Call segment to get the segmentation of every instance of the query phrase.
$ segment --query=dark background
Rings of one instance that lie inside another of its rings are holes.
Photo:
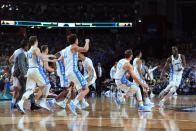
[[[55,53],[66,46],[66,36],[71,33],[76,33],[79,37],[82,44],[86,37],[91,38],[91,48],[88,55],[92,58],[95,65],[99,62],[108,70],[111,68],[112,64],[122,56],[125,49],[130,48],[134,50],[139,49],[143,51],[145,60],[154,59],[165,60],[171,53],[171,46],[174,45],[178,46],[180,52],[186,55],[187,59],[190,59],[196,56],[195,50],[196,34],[196,0],[131,0],[115,1],[111,0],[107,1],[101,0],[96,0],[92,1],[86,0],[82,1],[66,0],[46,0],[48,1],[40,0],[29,1],[21,0],[20,1],[14,0],[2,0],[0,3],[1,8],[0,13],[0,20],[23,20],[65,22],[114,22],[133,22],[133,28],[127,28],[117,29],[113,28],[105,29],[106,28],[96,29],[89,28],[69,29],[64,28],[59,29],[55,28],[50,29],[46,28],[15,27],[5,27],[0,26],[0,55],[9,56],[17,47],[23,38],[27,38],[31,35],[37,35],[39,39],[40,44],[48,44],[50,48],[50,53]]]

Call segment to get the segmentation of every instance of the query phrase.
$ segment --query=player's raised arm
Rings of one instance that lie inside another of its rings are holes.
[[[85,39],[85,46],[84,47],[80,47],[76,45],[73,46],[72,50],[73,50],[77,52],[88,52],[89,48],[90,39],[89,41],[89,39]]]
[[[156,66],[151,69],[152,72],[158,68],[158,66]]]

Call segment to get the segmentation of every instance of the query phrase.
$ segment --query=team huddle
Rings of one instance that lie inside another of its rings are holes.
[[[30,98],[31,104],[31,110],[35,110],[43,108],[49,111],[53,111],[53,106],[57,105],[65,109],[67,104],[73,114],[77,115],[76,110],[77,108],[81,110],[87,108],[89,105],[85,98],[89,91],[89,86],[95,83],[97,76],[93,64],[92,60],[84,55],[89,50],[89,46],[90,40],[85,38],[85,47],[78,47],[78,37],[74,34],[70,34],[67,39],[70,45],[53,55],[48,54],[48,49],[47,45],[42,45],[41,50],[38,47],[38,40],[36,36],[31,36],[28,41],[29,46],[29,50],[27,52],[27,45],[24,41],[21,45],[21,48],[17,49],[10,58],[9,61],[14,63],[12,70],[13,83],[14,91],[13,98],[11,104],[11,108],[17,108],[25,114],[24,104],[25,100]],[[133,57],[132,50],[129,49],[124,52],[125,58],[118,61],[115,74],[115,82],[119,91],[116,96],[115,102],[119,108],[124,99],[130,96],[135,96],[138,103],[137,107],[139,111],[152,111],[154,104],[149,97],[149,93],[151,90],[145,80],[142,73],[142,62],[140,58],[142,57],[142,53],[140,51],[133,61],[133,67],[130,63]],[[170,80],[169,85],[159,94],[162,99],[159,104],[160,107],[164,107],[164,102],[174,94],[180,84],[184,67],[186,66],[185,57],[178,53],[177,47],[172,47],[172,53],[174,54],[169,57],[161,74],[161,81],[163,78],[165,73],[165,69],[170,65]],[[58,96],[51,100],[47,100],[51,86],[47,75],[46,71],[51,72],[56,72],[60,79],[60,84],[63,90]],[[84,69],[84,74],[81,74],[78,68],[78,60],[82,61]],[[48,65],[48,62],[53,62],[56,66],[55,70]],[[72,93],[73,92],[77,93],[77,95],[73,96]],[[130,76],[134,80],[132,81],[129,80]],[[126,94],[122,95],[121,91],[122,91]]]

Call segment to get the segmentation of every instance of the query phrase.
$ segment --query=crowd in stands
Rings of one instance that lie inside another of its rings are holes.
[[[0,6],[2,7],[0,14],[1,17],[7,20],[28,20],[49,21],[54,21],[63,22],[67,21],[71,22],[82,21],[92,22],[97,21],[108,21],[106,22],[115,21],[132,21],[134,17],[134,12],[133,7],[131,2],[113,3],[115,2],[106,3],[108,2],[93,2],[89,3],[81,2],[71,3],[63,2],[59,5],[58,3],[52,2],[53,3],[47,2],[38,2],[34,3],[33,1],[31,2],[14,2],[4,1],[6,2],[1,2]]]

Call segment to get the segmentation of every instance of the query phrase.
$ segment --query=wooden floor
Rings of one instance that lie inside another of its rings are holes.
[[[176,131],[189,129],[196,130],[196,112],[186,112],[176,111],[184,107],[189,107],[196,105],[196,96],[178,96],[177,100],[171,100],[167,105],[168,109],[161,110],[157,107],[153,108],[153,112],[139,112],[132,106],[130,106],[130,101],[127,102],[127,104],[121,106],[121,110],[117,110],[116,106],[114,102],[111,98],[104,98],[106,97],[98,98],[89,98],[88,100],[90,107],[82,111],[77,111],[79,116],[73,116],[69,109],[63,110],[57,107],[53,113],[43,110],[32,112],[28,110],[26,114],[23,115],[17,111],[10,112],[9,107],[9,101],[0,101],[0,131],[13,131],[17,130],[32,131],[41,131],[54,130],[58,131],[62,130],[83,131],[89,130],[96,131],[106,131],[104,130],[119,131],[121,130],[126,131],[139,131],[150,130],[148,131],[156,130],[172,130]],[[154,97],[154,102],[157,103],[158,99]],[[29,108],[28,103],[26,107],[25,108]]]

